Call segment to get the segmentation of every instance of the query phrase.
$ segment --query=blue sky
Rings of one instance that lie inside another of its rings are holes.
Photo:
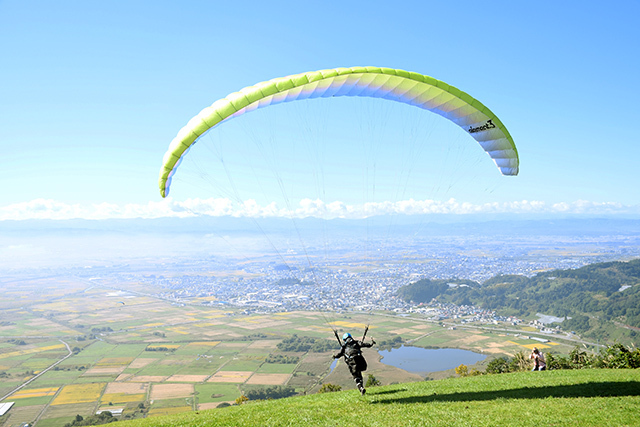
[[[451,193],[411,194],[418,213],[427,199],[436,212],[470,212],[460,206],[469,203],[473,211],[640,215],[640,141],[637,124],[640,68],[638,56],[640,3],[628,0],[607,4],[585,1],[527,3],[515,2],[406,2],[394,7],[388,2],[347,3],[164,1],[112,2],[50,1],[0,1],[0,50],[4,59],[0,72],[0,146],[2,151],[0,220],[38,218],[91,218],[171,215],[219,208],[220,201],[206,201],[213,194],[173,188],[170,200],[161,200],[156,183],[163,154],[179,129],[204,107],[236,90],[268,79],[313,70],[344,66],[373,65],[416,71],[446,81],[478,98],[504,121],[519,148],[521,167],[520,176],[489,184],[491,191],[477,193],[471,175]],[[402,133],[400,122],[394,122],[384,131]],[[265,123],[258,115],[243,130]],[[488,158],[480,167],[496,174]],[[232,132],[213,135],[214,143]],[[325,203],[339,202],[338,196],[321,201]],[[264,208],[271,194],[264,192]],[[310,127],[322,125],[309,118]]]

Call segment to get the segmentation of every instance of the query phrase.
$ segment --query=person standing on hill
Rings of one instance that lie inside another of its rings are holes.
[[[361,348],[367,348],[371,347],[376,343],[372,337],[371,339],[371,343],[365,343],[361,341],[353,339],[350,333],[344,333],[342,340],[342,346],[340,351],[332,357],[336,359],[343,357],[358,388],[358,389],[363,396],[366,392],[363,382],[362,372],[367,370],[367,363],[362,354]]]
[[[531,354],[530,354],[529,358],[534,360],[534,366],[532,370],[533,371],[541,371],[546,370],[546,364],[544,356],[536,347],[534,347]]]

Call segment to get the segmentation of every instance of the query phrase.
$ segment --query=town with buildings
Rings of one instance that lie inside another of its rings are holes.
[[[621,259],[632,254],[638,248],[617,245],[603,246],[596,253],[581,241],[572,248],[565,242],[518,241],[510,245],[493,243],[488,239],[476,238],[473,242],[442,238],[414,244],[410,249],[387,241],[386,256],[363,258],[362,252],[353,251],[354,244],[332,245],[332,259],[325,259],[308,247],[304,255],[294,250],[269,256],[249,257],[204,256],[173,260],[153,267],[153,275],[149,266],[135,263],[101,269],[92,266],[82,273],[113,287],[127,289],[126,283],[142,283],[154,292],[153,296],[177,304],[240,308],[243,313],[270,313],[298,310],[332,312],[367,311],[383,311],[401,314],[419,314],[434,320],[455,319],[485,323],[498,322],[521,324],[521,319],[502,317],[491,311],[469,306],[444,305],[437,303],[419,305],[404,301],[396,295],[399,288],[422,279],[470,279],[480,284],[497,275],[517,275],[532,276],[539,272],[560,269],[578,268],[586,264]],[[544,322],[532,325],[543,330]],[[561,243],[569,248],[558,249]]]

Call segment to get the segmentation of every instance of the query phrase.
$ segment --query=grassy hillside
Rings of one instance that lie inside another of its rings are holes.
[[[366,396],[362,397],[355,391],[320,394],[269,401],[250,402],[245,405],[117,423],[121,427],[236,426],[321,426],[336,425],[381,426],[420,426],[429,425],[452,426],[640,426],[640,370],[589,369],[576,371],[528,372],[460,378],[370,388]]]

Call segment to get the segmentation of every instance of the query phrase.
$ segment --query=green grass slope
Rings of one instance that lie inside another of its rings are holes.
[[[370,388],[363,398],[355,390],[290,398],[272,401],[256,401],[239,406],[117,423],[120,427],[238,426],[459,426],[640,426],[640,370],[618,370],[590,369],[575,371],[528,372],[448,379],[444,380],[401,384]]]

